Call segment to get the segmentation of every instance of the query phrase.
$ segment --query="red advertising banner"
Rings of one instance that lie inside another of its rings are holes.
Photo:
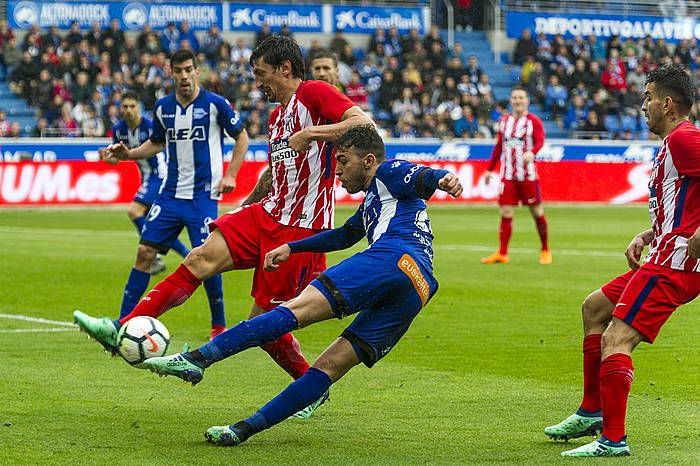
[[[131,201],[140,183],[138,170],[134,163],[124,162],[114,165],[103,162],[78,162],[45,163],[25,162],[0,164],[0,205],[83,205],[127,203]],[[629,163],[592,163],[571,161],[567,162],[538,162],[538,168],[544,201],[583,202],[597,202],[619,204],[645,201],[648,195],[647,184],[651,166],[647,164]],[[439,191],[433,197],[432,201],[457,203],[495,201],[498,195],[499,187],[497,180],[486,185],[484,176],[486,161],[466,161],[462,162],[425,162],[428,166],[447,169],[459,175],[465,191],[459,199],[454,199]],[[237,204],[250,193],[267,164],[263,162],[245,162],[238,174],[236,191],[224,196],[224,203]],[[338,203],[355,203],[363,197],[362,193],[352,196],[339,186],[336,193]]]

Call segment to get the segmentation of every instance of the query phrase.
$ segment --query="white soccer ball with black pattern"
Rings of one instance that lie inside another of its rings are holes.
[[[137,365],[149,358],[164,356],[170,343],[170,336],[169,332],[163,323],[154,318],[145,316],[139,316],[130,320],[121,327],[117,337],[117,344],[120,355],[128,362],[133,365]]]

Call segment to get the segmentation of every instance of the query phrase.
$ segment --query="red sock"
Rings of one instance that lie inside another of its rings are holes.
[[[287,333],[274,341],[261,345],[261,348],[267,352],[279,366],[283,368],[286,372],[296,380],[300,378],[310,367],[301,351],[299,343],[291,333]]]
[[[596,412],[601,410],[600,387],[601,349],[601,334],[592,334],[584,337],[583,342],[583,373],[584,387],[583,400],[580,406],[581,409],[590,412]]]
[[[499,231],[500,248],[499,251],[501,255],[507,255],[508,251],[508,246],[509,242],[512,232],[512,218],[501,217],[501,221]]]
[[[602,434],[605,438],[614,442],[619,442],[625,435],[625,423],[627,402],[634,373],[631,356],[617,352],[603,360],[601,364],[600,380],[601,384],[601,395],[603,418],[603,429]]]
[[[183,263],[174,272],[156,285],[137,305],[130,314],[120,319],[120,323],[124,324],[131,319],[137,316],[149,316],[157,318],[168,310],[181,304],[188,299],[201,284],[201,283]]]
[[[541,242],[541,250],[549,250],[548,241],[547,223],[546,219],[544,215],[535,219],[537,229]]]

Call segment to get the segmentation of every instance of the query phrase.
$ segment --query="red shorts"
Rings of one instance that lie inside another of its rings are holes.
[[[527,206],[539,205],[542,201],[540,185],[538,180],[524,181],[501,180],[501,190],[499,198],[499,205],[517,205],[521,204]]]
[[[222,233],[226,241],[233,260],[235,269],[255,269],[251,293],[257,305],[269,311],[278,305],[295,297],[326,268],[325,253],[295,253],[274,272],[266,272],[263,268],[266,253],[286,243],[306,238],[322,231],[283,225],[272,218],[263,208],[261,204],[257,203],[234,210],[222,215],[209,225],[212,230],[216,228]]]
[[[604,295],[616,305],[612,315],[624,321],[642,334],[648,342],[653,342],[661,328],[675,310],[680,306],[691,301],[700,294],[700,273],[682,271],[660,266],[655,264],[643,264],[641,268],[629,271],[615,278],[601,288]]]

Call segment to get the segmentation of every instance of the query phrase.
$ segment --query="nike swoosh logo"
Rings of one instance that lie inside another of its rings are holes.
[[[146,350],[150,352],[157,352],[159,347],[156,341],[147,333],[143,334],[152,346],[151,347]]]
[[[626,306],[626,303],[618,303],[617,302],[616,307],[621,306]]]
[[[271,304],[275,304],[276,305],[285,303],[287,301],[281,300],[271,299],[270,302]]]

